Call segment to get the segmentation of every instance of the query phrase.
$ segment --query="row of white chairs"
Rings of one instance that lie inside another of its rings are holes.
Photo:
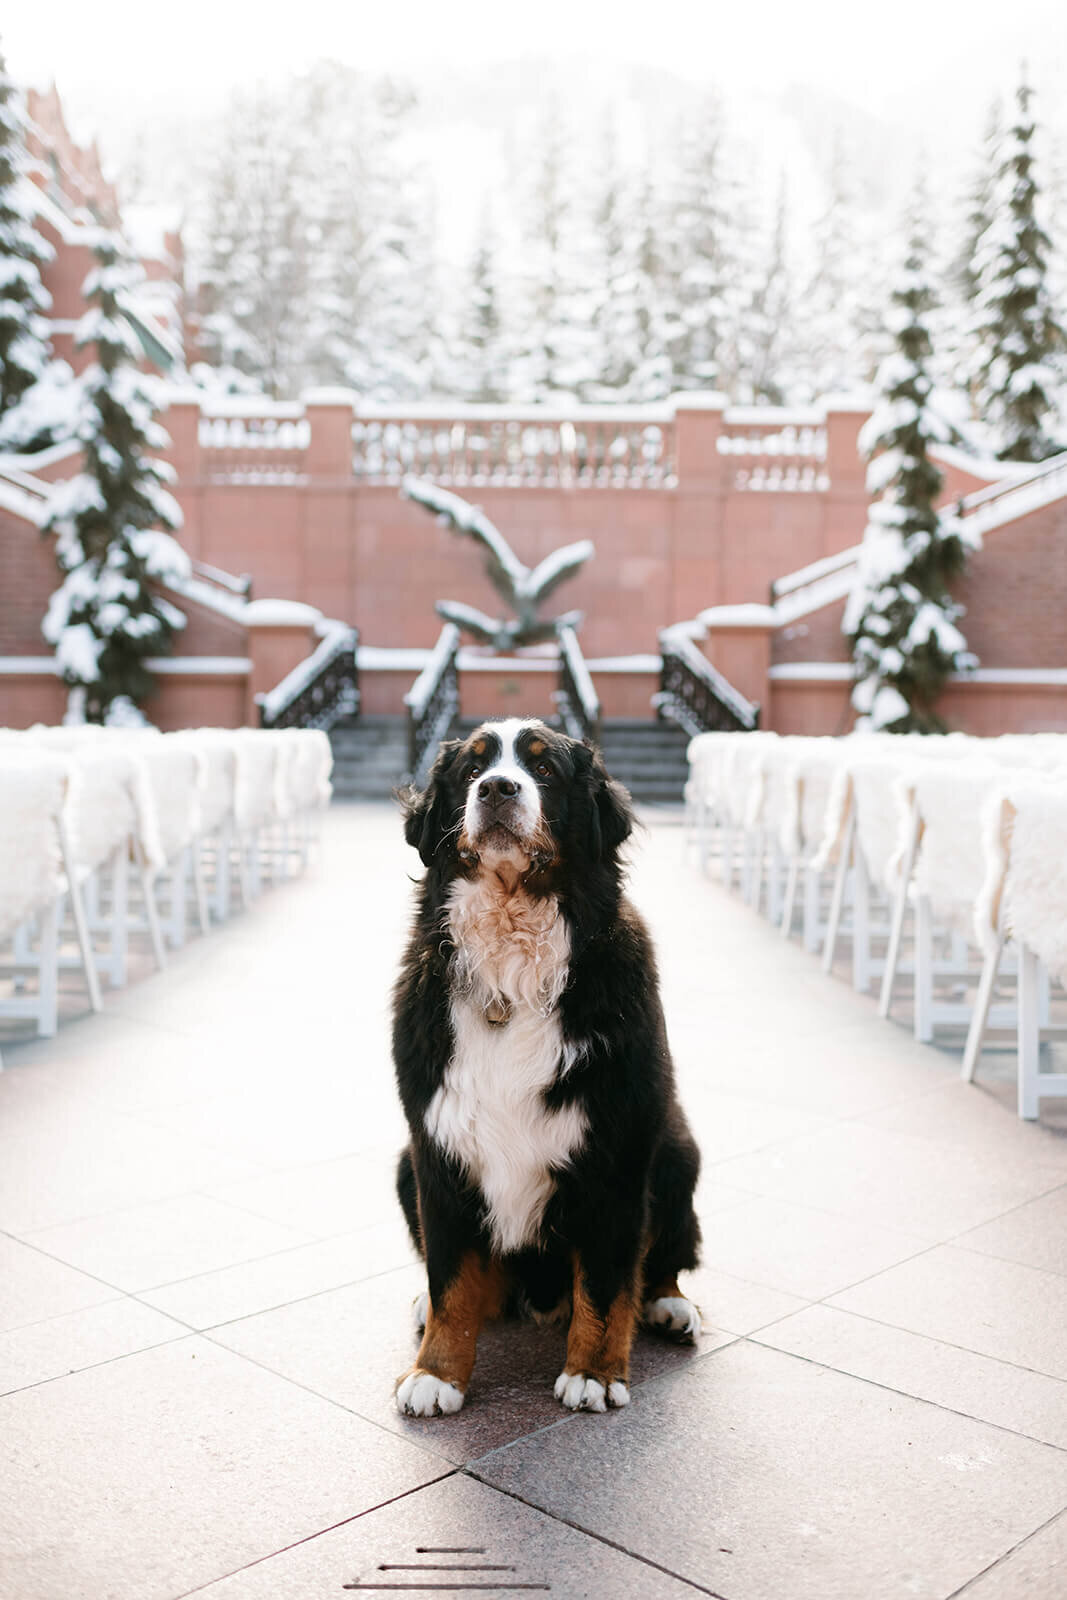
[[[804,944],[830,973],[841,941],[850,942],[853,985],[864,993],[877,984],[880,1015],[910,998],[915,1038],[928,1042],[941,1030],[967,1030],[961,1072],[972,1082],[988,1035],[1009,1028],[1017,1041],[1019,1116],[1037,1118],[1041,1098],[1067,1096],[1067,1073],[1041,1072],[1040,1044],[1062,1030],[1053,1024],[1050,983],[1067,984],[1067,734],[1041,734],[994,737],[855,735],[839,738],[790,737],[766,733],[708,733],[690,742],[689,827],[705,868],[718,853],[724,879],[790,937],[798,921]]]
[[[101,980],[118,989],[128,980],[131,935],[146,937],[158,969],[166,965],[167,949],[182,946],[192,925],[203,934],[257,897],[265,881],[278,882],[305,867],[331,794],[332,752],[324,732],[195,729],[176,733],[40,726],[29,730],[0,730],[0,1020],[31,1021],[39,1036],[52,1036],[57,1029],[60,971],[80,967],[93,1011],[102,1009]]]

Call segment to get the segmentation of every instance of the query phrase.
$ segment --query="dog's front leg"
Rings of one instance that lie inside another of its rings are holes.
[[[430,1287],[426,1325],[415,1364],[397,1383],[396,1402],[399,1411],[416,1416],[433,1416],[457,1412],[461,1408],[475,1360],[478,1335],[485,1319],[499,1314],[503,1304],[505,1288],[499,1263],[471,1248],[463,1253],[453,1271],[443,1271],[428,1247],[427,1259]]]
[[[620,1407],[629,1403],[629,1360],[636,1318],[636,1291],[637,1249],[632,1264],[606,1266],[589,1251],[575,1250],[573,1257],[573,1308],[568,1338],[565,1368],[556,1381],[555,1395],[567,1408],[601,1412],[610,1407]]]

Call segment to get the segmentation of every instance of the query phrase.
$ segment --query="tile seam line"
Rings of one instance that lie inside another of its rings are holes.
[[[679,1574],[671,1569],[555,1512],[526,1499],[522,1495],[482,1477],[468,1465],[462,1469],[462,1474],[548,1518],[662,1574],[714,1600],[730,1600],[719,1591],[714,1591]]]
[[[273,1304],[201,1327],[196,1327],[169,1311],[160,1314],[170,1316],[196,1331],[205,1334],[234,1326],[242,1322],[284,1310],[288,1307],[303,1304],[326,1295],[357,1287],[391,1275],[409,1270],[410,1263],[403,1263],[362,1277],[350,1279]],[[140,1299],[140,1296],[174,1286],[167,1285],[147,1290],[138,1291],[129,1297]],[[152,1310],[161,1310],[149,1301],[139,1301]],[[218,1269],[222,1271],[235,1270],[246,1263],[237,1263],[234,1268]],[[188,1280],[180,1280],[184,1283],[197,1281],[195,1277]]]
[[[938,1343],[965,1354],[996,1362],[1004,1367],[1062,1383],[1067,1381],[1051,1373],[997,1356],[991,1356],[953,1341],[928,1334],[920,1333],[915,1330],[848,1307],[834,1305],[831,1300],[811,1303],[822,1305],[833,1311],[843,1312],[882,1327]]]
[[[744,1342],[753,1344],[763,1350],[771,1350],[819,1368],[853,1380],[930,1408],[995,1430],[1067,1456],[1067,1445],[1058,1445],[1007,1426],[925,1397],[897,1388],[892,1385],[819,1360],[815,1357],[746,1337]]]
[[[375,1505],[307,1535],[231,1570],[213,1577],[191,1589],[185,1590],[174,1596],[172,1600],[186,1600],[232,1578],[357,1521],[459,1474],[460,1469],[454,1466],[450,1470],[424,1484],[420,1484],[391,1496]]]
[[[190,1330],[191,1335],[205,1340],[215,1348],[238,1360],[243,1361],[321,1402],[374,1427],[389,1438],[396,1440],[415,1449],[432,1460],[446,1462],[452,1471],[459,1470],[464,1465],[431,1446],[418,1442],[414,1437],[388,1427],[376,1418],[368,1415],[259,1360],[212,1337],[210,1333],[202,1330]]]
[[[139,1285],[134,1288],[123,1288],[48,1250],[32,1235],[14,1236],[16,1242],[37,1250],[41,1254],[74,1272],[78,1272],[114,1289],[118,1294],[133,1297],[178,1286],[212,1274],[257,1264],[283,1256],[293,1251],[304,1250],[332,1240],[309,1237],[296,1244],[291,1244],[278,1251],[273,1251],[261,1256],[247,1257],[175,1280]],[[85,1222],[102,1222],[127,1210],[142,1209],[138,1206],[126,1207],[95,1217],[77,1219],[73,1222],[50,1225],[57,1227],[77,1226]],[[193,1198],[212,1198],[200,1195],[194,1190],[183,1194],[170,1196],[157,1203],[165,1205],[172,1201]],[[251,1213],[243,1213],[261,1221],[268,1220]],[[158,1202],[142,1202],[146,1206]],[[233,1207],[234,1210],[241,1212],[242,1208]],[[42,1234],[50,1229],[41,1229]]]
[[[587,1425],[576,1412],[562,1411],[560,1415],[541,1425],[469,1459],[462,1467],[466,1471],[474,1463],[484,1460],[489,1456],[503,1453],[551,1431],[570,1426],[580,1427]],[[687,1371],[688,1367],[680,1365],[671,1368],[664,1372],[655,1373],[630,1385],[633,1392],[640,1392],[678,1377]],[[724,1342],[705,1352],[694,1351],[691,1360],[691,1365],[711,1360],[744,1339],[744,1335],[730,1334]]]
[[[0,1390],[0,1401],[90,1372],[100,1370],[121,1361],[133,1358],[173,1344],[183,1342],[190,1337],[196,1336],[195,1330],[188,1330],[181,1324],[181,1331],[170,1337],[93,1362],[24,1384],[19,1385],[9,1390]]]
[[[1053,1525],[1067,1514],[1067,1507],[1063,1507],[1011,1547],[945,1597],[945,1600],[957,1600],[987,1575],[994,1571],[1018,1551],[1022,1549],[1040,1534]]]

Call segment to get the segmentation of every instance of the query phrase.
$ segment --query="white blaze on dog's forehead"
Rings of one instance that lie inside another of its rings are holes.
[[[500,746],[499,755],[495,758],[492,770],[498,767],[510,767],[518,764],[516,745],[517,740],[522,730],[542,727],[539,719],[510,718],[497,722],[486,722],[477,731],[475,737],[495,736]]]
[[[475,741],[493,739],[499,744],[499,754],[486,757],[486,763],[469,785],[464,816],[464,825],[469,838],[477,844],[485,814],[479,792],[483,783],[494,778],[507,778],[516,784],[515,807],[507,825],[527,838],[535,833],[541,820],[541,800],[539,786],[518,758],[515,741],[523,730],[539,727],[538,719],[514,719],[484,723],[473,736]]]

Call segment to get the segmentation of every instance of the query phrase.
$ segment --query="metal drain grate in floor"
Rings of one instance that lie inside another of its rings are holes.
[[[548,1582],[523,1579],[513,1564],[474,1560],[442,1559],[488,1557],[486,1547],[428,1547],[418,1546],[413,1555],[428,1559],[406,1562],[382,1562],[370,1572],[342,1585],[343,1590],[372,1592],[393,1591],[466,1593],[476,1591],[510,1592],[525,1591],[549,1592],[551,1587]]]

